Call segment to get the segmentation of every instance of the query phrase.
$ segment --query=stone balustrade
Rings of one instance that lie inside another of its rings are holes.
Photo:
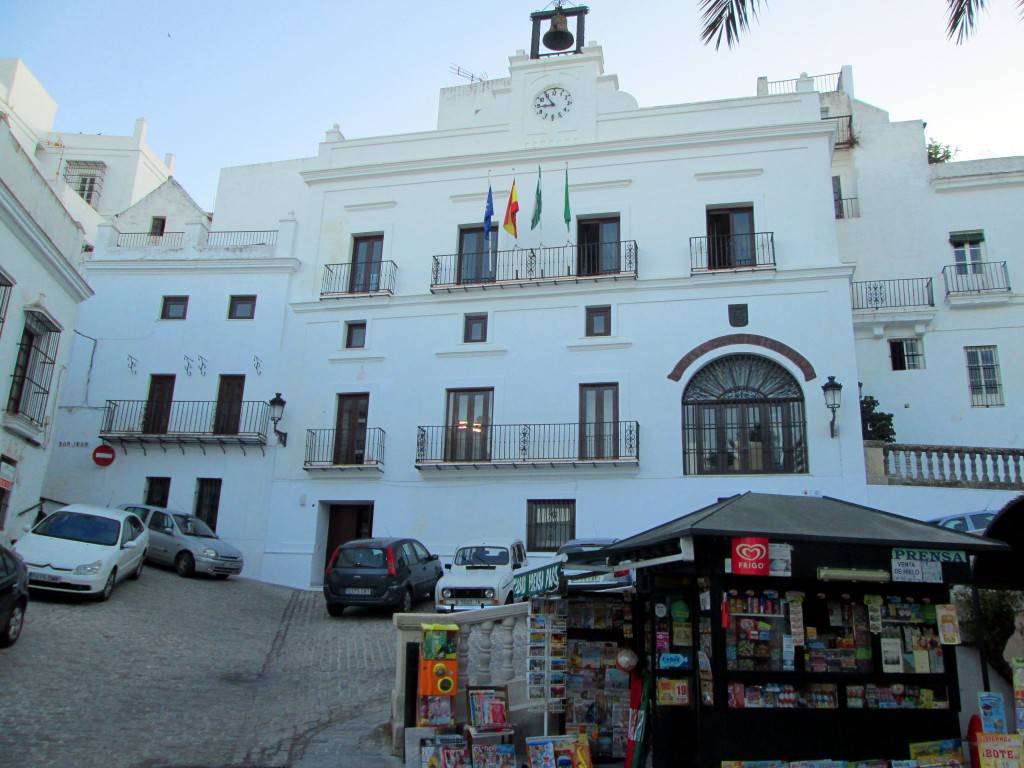
[[[1024,449],[1014,448],[985,448],[961,446],[885,443],[877,441],[865,441],[864,446],[868,480],[869,484],[1010,490],[1024,490],[1024,477],[1022,473]]]

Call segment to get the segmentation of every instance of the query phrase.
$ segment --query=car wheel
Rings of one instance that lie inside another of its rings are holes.
[[[143,569],[145,560],[145,553],[144,553],[137,566],[129,578],[133,580],[139,579],[142,574]]]
[[[116,568],[113,568],[110,573],[101,592],[97,593],[96,598],[98,602],[105,602],[110,598],[116,581]]]
[[[331,603],[327,603],[327,610],[330,616],[334,617],[338,617],[342,616],[345,608],[345,606]]]
[[[193,575],[195,570],[195,562],[193,556],[188,552],[182,552],[175,558],[175,569],[179,576],[188,578]]]
[[[405,613],[410,613],[412,610],[413,602],[412,591],[408,588],[404,590],[399,606],[397,607],[396,612]]]
[[[0,635],[0,647],[10,647],[17,641],[21,633],[23,625],[25,612],[25,604],[20,602],[14,605],[7,623]]]

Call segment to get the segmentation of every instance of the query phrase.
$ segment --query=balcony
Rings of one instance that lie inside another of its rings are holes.
[[[775,269],[775,261],[773,231],[749,234],[718,235],[690,238],[691,272],[705,272],[731,270]]]
[[[639,463],[639,424],[634,421],[591,423],[533,424],[457,426],[422,426],[417,428],[416,469],[433,467],[438,469],[542,467],[637,467]]]
[[[836,125],[836,136],[834,144],[835,148],[848,148],[852,147],[857,143],[852,128],[852,115],[844,115],[846,116],[824,117],[821,120],[831,122]]]
[[[634,240],[607,243],[529,248],[524,248],[486,253],[457,254],[434,256],[431,281],[431,292],[445,292],[515,286],[630,279],[637,279],[638,249]]]
[[[144,233],[117,233],[116,246],[120,248],[181,248],[183,244],[184,232],[166,232],[160,235]]]
[[[1006,261],[999,262],[983,262],[961,263],[943,267],[943,274],[947,296],[1001,292],[1009,293],[1011,291]]]
[[[383,471],[384,457],[385,433],[381,428],[367,428],[358,430],[308,429],[306,433],[306,444],[303,468],[308,471],[319,470],[345,471],[350,470],[360,471],[367,470]]]
[[[383,295],[393,295],[397,271],[397,266],[392,260],[362,264],[356,264],[354,268],[350,263],[325,265],[320,298],[336,298],[350,296]]]
[[[934,307],[932,278],[911,278],[903,279],[852,282],[852,310],[886,310],[895,308]]]
[[[223,449],[228,445],[240,445],[244,454],[246,445],[258,445],[262,451],[266,443],[269,418],[269,405],[263,401],[224,402],[210,401],[177,401],[107,400],[99,437],[108,442],[140,444],[144,452],[146,444],[157,444],[166,450],[167,445],[178,445],[184,454],[184,445],[198,444],[205,454],[205,445],[219,445]]]
[[[272,245],[277,245],[278,230],[269,231],[221,231],[208,233],[206,245],[210,247],[246,247]]]
[[[1024,449],[1014,448],[990,448],[884,443],[873,441],[864,441],[868,484],[997,490],[1024,490],[1024,476],[1022,472]]]

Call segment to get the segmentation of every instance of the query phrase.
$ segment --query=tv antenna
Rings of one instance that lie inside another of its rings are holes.
[[[481,82],[486,79],[487,75],[484,72],[482,76],[478,76],[456,64],[452,63],[449,70],[452,73],[460,77],[467,79],[472,83]]]

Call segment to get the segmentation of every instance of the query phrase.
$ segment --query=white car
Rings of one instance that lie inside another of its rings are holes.
[[[23,559],[29,570],[29,588],[90,595],[101,601],[108,600],[115,584],[126,578],[137,579],[141,574],[149,542],[149,534],[139,517],[131,512],[81,504],[74,504],[58,510],[39,522],[14,544],[14,549]]]
[[[513,602],[512,582],[515,572],[528,565],[525,547],[521,539],[503,543],[468,544],[460,547],[456,550],[452,563],[445,565],[445,573],[435,586],[435,607],[438,612],[450,612],[509,604]]]

